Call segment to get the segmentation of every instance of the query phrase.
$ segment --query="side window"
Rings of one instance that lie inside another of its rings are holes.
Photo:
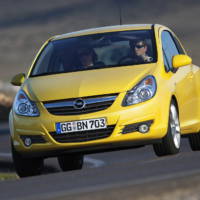
[[[167,72],[170,71],[170,66],[166,57],[165,51],[163,51],[164,65]]]
[[[166,71],[168,71],[172,69],[173,68],[172,65],[172,60],[173,56],[177,55],[178,53],[179,55],[179,52],[173,39],[171,35],[168,31],[163,31],[161,37],[162,41],[162,45],[163,51],[164,61],[166,58],[165,64],[166,64],[165,68],[166,66]]]
[[[185,52],[182,47],[179,41],[174,37],[173,37],[175,44],[176,42],[176,47],[178,48],[179,54],[185,54]]]

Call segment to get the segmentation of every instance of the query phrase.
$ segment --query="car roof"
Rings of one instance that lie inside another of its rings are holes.
[[[126,24],[128,25],[123,25],[107,26],[96,28],[92,28],[79,31],[73,32],[68,33],[60,35],[57,35],[51,38],[51,40],[58,40],[67,38],[80,36],[94,34],[100,33],[113,32],[121,31],[134,30],[143,30],[152,29],[153,24]]]

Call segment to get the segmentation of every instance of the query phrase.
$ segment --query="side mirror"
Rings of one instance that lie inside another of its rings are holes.
[[[17,86],[21,86],[25,79],[25,74],[23,73],[21,73],[16,75],[12,78],[11,83],[12,85]]]
[[[172,64],[174,68],[178,68],[184,66],[192,64],[192,58],[186,55],[179,54],[181,55],[175,55],[172,60]]]

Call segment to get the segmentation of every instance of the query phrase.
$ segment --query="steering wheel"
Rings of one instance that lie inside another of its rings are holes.
[[[132,65],[137,61],[135,59],[129,56],[125,56],[127,57],[123,57],[119,60],[118,64],[121,65]]]

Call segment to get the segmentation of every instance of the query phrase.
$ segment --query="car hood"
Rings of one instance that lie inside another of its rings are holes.
[[[130,89],[135,85],[143,78],[147,75],[152,74],[156,67],[156,64],[146,64],[142,65],[139,65],[123,67],[103,68],[105,69],[92,70],[82,71],[69,73],[65,73],[53,75],[48,75],[35,77],[31,77],[25,81],[23,89],[29,96],[32,100],[37,101],[49,101],[63,99],[82,97],[99,95],[108,94],[119,93],[124,92]]]

